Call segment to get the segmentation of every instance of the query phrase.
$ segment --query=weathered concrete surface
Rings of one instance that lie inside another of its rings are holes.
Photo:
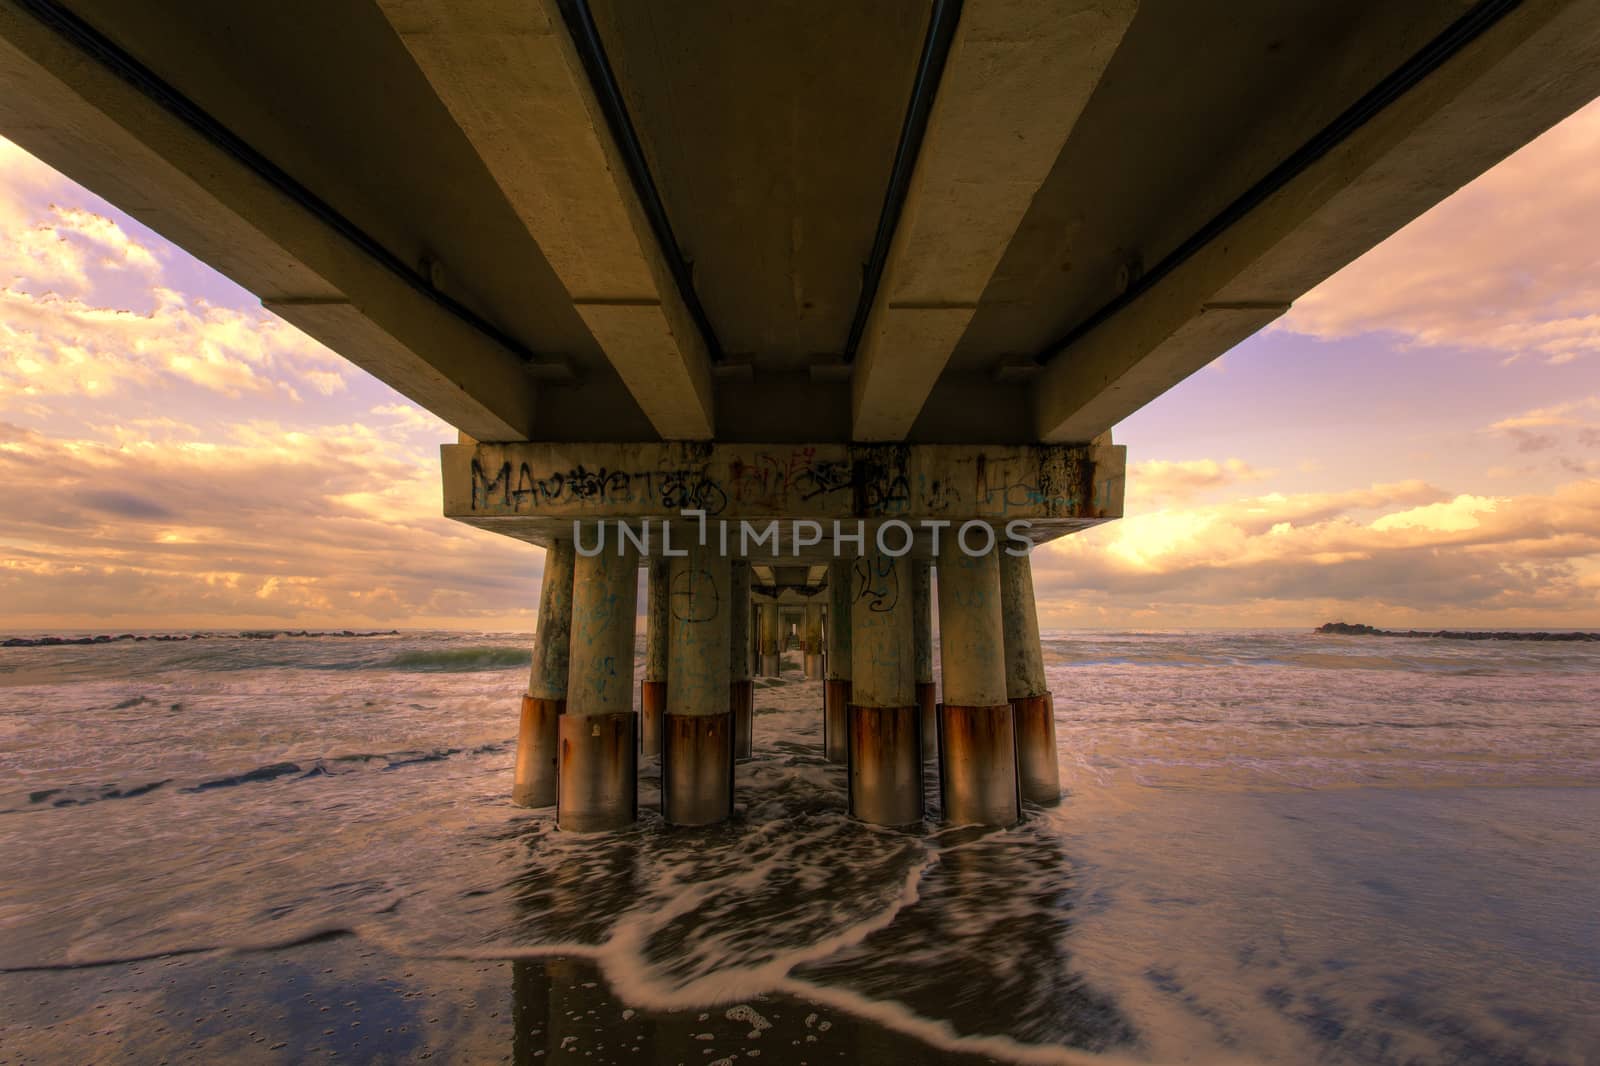
[[[748,680],[751,676],[751,568],[747,561],[733,558],[730,562],[730,582],[731,592],[730,615],[730,676],[733,681]]]
[[[1226,18],[1188,0],[1125,1],[967,0],[903,210],[884,220],[896,233],[866,347],[853,368],[842,362],[930,12],[927,0],[716,2],[676,7],[666,20],[649,5],[597,0],[591,5],[630,120],[724,360],[708,369],[661,265],[671,254],[644,225],[553,0],[385,0],[380,4],[234,4],[225,13],[184,0],[75,0],[66,6],[99,36],[75,37],[20,0],[0,0],[0,132],[254,291],[269,306],[478,440],[709,437],[730,441],[847,441],[884,435],[924,444],[1086,441],[1282,311],[1305,290],[1600,92],[1600,28],[1591,0],[1523,0],[1268,197],[1245,195],[1417,55],[1434,53],[1468,1],[1233,0]],[[1041,374],[1031,360],[1061,350]],[[1199,249],[1171,270],[1174,251]]]
[[[1137,9],[1137,0],[1078,0],[1042,5],[1022,0],[968,0],[963,5],[883,277],[868,320],[853,381],[852,414],[853,438],[862,442],[905,439],[965,331],[996,268],[1038,190],[1053,166]]]
[[[632,822],[637,814],[635,783],[637,737],[632,698],[638,555],[628,552],[576,557],[574,568],[573,619],[567,709],[559,724],[560,750],[557,821],[560,828],[583,832],[617,828]]]
[[[917,682],[930,684],[934,682],[933,663],[933,639],[932,618],[933,610],[931,572],[930,562],[917,558],[912,564],[912,597],[914,648],[914,675]]]
[[[1020,795],[1027,801],[1043,804],[1056,804],[1061,797],[1053,702],[1047,686],[1038,624],[1030,557],[1001,555],[999,561],[1007,697],[1012,707]]]
[[[1048,691],[1045,675],[1030,557],[1000,553],[998,557],[1005,661],[1006,693],[1008,700],[1036,696]]]
[[[1121,516],[1126,449],[1106,444],[1049,446],[634,444],[477,444],[441,446],[445,515],[482,528],[538,543],[552,536],[572,536],[572,520],[675,519],[671,545],[675,551],[698,538],[698,522],[679,518],[682,509],[702,509],[710,520],[814,520],[816,544],[796,549],[789,528],[780,530],[784,559],[831,559],[832,521],[863,518],[869,539],[884,522],[898,520],[912,524],[918,553],[928,554],[931,535],[923,522],[981,520],[1002,532],[1009,521],[1028,523],[1023,534],[1036,543]],[[734,524],[726,550],[753,559],[772,558],[773,541],[755,543],[765,527],[755,527],[747,544]],[[653,552],[660,548],[660,523],[652,523]]]
[[[853,669],[853,593],[850,561],[836,560],[829,565],[826,629],[827,651],[824,690],[824,752],[829,761],[844,762],[847,758],[848,707],[851,700],[851,680]]]
[[[923,803],[920,710],[915,704],[912,561],[875,552],[849,563],[853,664],[846,737],[850,811],[859,819],[885,825],[906,825],[921,820]]]
[[[814,599],[807,603],[805,610],[804,653],[804,672],[807,680],[823,680],[825,652],[823,617],[823,605],[820,599]]]
[[[542,699],[565,699],[567,694],[572,625],[575,553],[571,540],[556,540],[546,549],[533,653],[527,695]]]
[[[1283,313],[1295,299],[1600,93],[1600,19],[1584,0],[1523,3],[1147,291],[1062,352],[1039,381],[1034,398],[1037,439],[1059,441],[1090,440]]]
[[[558,722],[565,709],[568,681],[573,598],[574,551],[571,541],[556,541],[546,550],[536,630],[528,688],[521,702],[512,801],[520,806],[543,807],[557,802]]]
[[[781,677],[781,617],[776,602],[765,601],[758,604],[760,627],[759,658],[761,675],[765,677]]]
[[[380,7],[472,144],[572,297],[579,313],[658,432],[667,439],[710,439],[714,423],[711,375],[705,346],[661,256],[585,72],[553,0],[378,0]]]
[[[921,822],[924,812],[924,793],[918,708],[912,706],[882,707],[853,704],[849,705],[848,804],[850,814],[863,821],[884,826],[911,826]]]
[[[1037,695],[1012,699],[1011,704],[1014,727],[1019,793],[1024,800],[1041,805],[1054,805],[1060,803],[1061,791],[1053,697],[1047,692]]]
[[[1010,826],[1021,820],[1012,708],[1007,704],[974,707],[940,703],[940,788],[943,820],[947,823]]]
[[[662,780],[662,814],[670,824],[684,826],[710,825],[725,820],[733,814],[734,719],[731,713],[718,714],[666,715],[663,741]]]
[[[1012,708],[1007,697],[999,562],[995,553],[973,558],[951,544],[938,558],[938,590],[943,701],[939,707],[941,787],[944,820],[960,824],[1012,825],[1020,818]]]
[[[644,680],[663,682],[668,681],[668,646],[670,611],[669,598],[670,560],[663,557],[652,557],[647,564],[647,593],[645,659]]]
[[[938,595],[943,703],[971,707],[997,706],[1008,703],[998,554],[975,557],[964,554],[952,543],[938,558]]]
[[[599,715],[631,713],[634,669],[638,555],[630,549],[621,554],[611,551],[593,556],[580,555],[575,559],[572,633],[566,715],[574,716]]]
[[[637,819],[637,759],[634,715],[630,712],[583,716],[563,715],[560,720],[560,760],[557,823],[562,831],[595,832],[622,829]]]
[[[565,699],[546,699],[523,695],[521,702],[512,799],[515,805],[532,808],[546,807],[557,803],[559,758],[559,722],[564,710]]]
[[[730,668],[730,626],[734,605],[731,598],[731,570],[729,560],[711,548],[690,547],[688,556],[671,560],[670,609],[670,655],[668,699],[668,714],[684,716],[722,714],[728,711]]]
[[[915,702],[914,619],[911,560],[875,553],[849,562],[851,607],[852,705],[875,707],[908,707]]]

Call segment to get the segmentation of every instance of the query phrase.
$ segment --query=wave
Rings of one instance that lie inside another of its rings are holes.
[[[345,767],[370,768],[385,772],[416,765],[440,762],[462,754],[471,756],[501,753],[509,748],[510,742],[423,750],[415,749],[386,753],[358,753],[316,758],[303,763],[284,761],[269,763],[238,773],[196,781],[178,788],[180,793],[193,794],[292,777],[297,780],[333,776],[347,771]],[[13,814],[141,797],[173,783],[173,777],[131,786],[106,785],[95,787],[65,786],[32,790],[26,794],[26,803],[20,806],[0,807],[0,814]]]
[[[531,661],[531,651],[525,648],[489,646],[406,652],[399,654],[380,664],[378,668],[425,672],[464,672],[507,669],[517,667],[527,667]]]

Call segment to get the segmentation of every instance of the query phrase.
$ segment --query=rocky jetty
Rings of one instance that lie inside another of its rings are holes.
[[[1382,629],[1367,625],[1338,622],[1328,622],[1314,630],[1320,634],[1450,639],[1457,640],[1559,641],[1600,641],[1600,633],[1576,631],[1568,632],[1472,631],[1437,630],[1433,631],[1411,630],[1402,631]]]
[[[201,632],[158,634],[139,634],[101,635],[77,637],[48,636],[36,637],[13,637],[0,641],[0,648],[88,645],[108,644],[122,642],[173,642],[203,640],[257,640],[281,637],[330,638],[361,638],[399,635],[398,630],[361,632],[346,630],[339,631],[275,630],[262,630],[231,633]]]

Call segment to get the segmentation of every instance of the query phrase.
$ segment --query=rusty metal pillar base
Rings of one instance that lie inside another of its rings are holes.
[[[640,753],[645,756],[659,756],[661,749],[660,736],[661,722],[667,703],[667,682],[644,680],[641,684],[641,708],[639,729],[640,737]]]
[[[533,808],[547,807],[557,803],[558,758],[559,744],[557,724],[565,709],[565,700],[536,698],[525,694],[522,698],[512,800],[515,805]]]
[[[939,704],[940,787],[944,821],[955,824],[976,824],[1005,827],[1018,823],[1021,813],[1012,711],[1010,703],[988,706],[956,706]]]
[[[1047,692],[1039,695],[1017,698],[1010,701],[1012,707],[1020,796],[1026,801],[1042,805],[1054,805],[1060,802],[1061,792],[1052,695]]]
[[[915,699],[920,711],[920,716],[922,743],[922,757],[926,760],[936,759],[938,754],[938,732],[936,692],[935,683],[918,681],[915,685]]]
[[[747,760],[753,756],[753,727],[754,693],[753,682],[749,679],[733,680],[730,685],[730,704],[732,711],[734,727],[734,752],[736,760]]]
[[[760,659],[760,675],[764,677],[781,677],[781,654],[761,654]]]
[[[823,676],[823,656],[819,653],[808,652],[804,656],[804,677],[808,680],[821,680]]]
[[[824,746],[825,756],[828,761],[843,763],[848,760],[848,707],[851,696],[852,682],[848,680],[829,679],[824,682]]]
[[[849,733],[847,750],[848,804],[850,815],[866,822],[887,826],[910,826],[921,822],[925,811],[922,772],[920,707],[912,706],[891,708],[867,707],[852,704],[848,708]]]
[[[662,813],[669,824],[680,826],[708,825],[727,820],[733,813],[734,715],[730,712],[711,715],[664,715],[662,754]]]
[[[560,740],[559,795],[557,806],[557,825],[561,830],[587,833],[624,828],[637,820],[636,756],[636,717],[632,711],[599,715],[561,715],[559,727]]]

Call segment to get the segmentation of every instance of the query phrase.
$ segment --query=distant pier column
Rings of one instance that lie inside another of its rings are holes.
[[[920,711],[923,752],[924,759],[937,758],[938,742],[936,689],[933,671],[933,661],[931,564],[925,560],[911,560],[914,650],[915,701]]]
[[[850,814],[864,821],[893,827],[919,823],[924,814],[920,709],[915,701],[913,566],[911,560],[873,552],[852,562],[852,692],[848,709],[848,793]]]
[[[804,659],[804,675],[807,680],[823,680],[824,657],[822,604],[814,599],[806,604],[805,612]]]
[[[730,656],[730,701],[734,724],[734,750],[736,759],[749,759],[753,753],[753,682],[751,676],[750,636],[751,604],[751,572],[749,562],[735,559],[730,562],[730,583],[731,591],[729,652]]]
[[[827,759],[834,762],[847,762],[848,706],[851,700],[852,654],[852,605],[851,560],[836,560],[829,564],[826,675],[824,686],[824,752]]]
[[[1007,697],[1012,707],[1020,796],[1027,801],[1048,806],[1060,802],[1060,781],[1052,697],[1045,678],[1030,557],[999,554],[1004,635]]]
[[[557,802],[558,762],[558,722],[566,706],[573,599],[574,549],[571,541],[556,541],[546,550],[532,662],[527,693],[522,697],[512,800],[517,805],[534,808],[551,806]]]
[[[636,718],[632,703],[638,556],[631,548],[620,553],[608,543],[597,556],[578,556],[574,566],[573,616],[567,710],[560,720],[559,796],[557,818],[560,829],[592,831],[621,828],[637,818],[636,772],[637,764]]]
[[[668,602],[669,558],[652,558],[647,565],[646,659],[644,677],[641,683],[641,708],[640,721],[641,753],[646,756],[660,755],[661,717],[665,709],[668,678],[668,631],[669,607]]]
[[[664,720],[662,755],[662,812],[668,822],[675,825],[706,825],[726,820],[733,811],[734,718],[730,705],[730,633],[732,612],[738,608],[732,597],[730,561],[709,547],[689,547],[687,556],[671,560],[669,671],[668,705]]]
[[[778,605],[775,599],[761,602],[759,606],[760,632],[760,672],[763,677],[781,677],[781,618]]]
[[[940,775],[944,819],[951,823],[1009,826],[1020,820],[1020,808],[1012,711],[1007,695],[999,564],[994,550],[975,557],[963,551],[953,534],[941,544],[938,559],[938,596],[943,697],[940,714]]]

